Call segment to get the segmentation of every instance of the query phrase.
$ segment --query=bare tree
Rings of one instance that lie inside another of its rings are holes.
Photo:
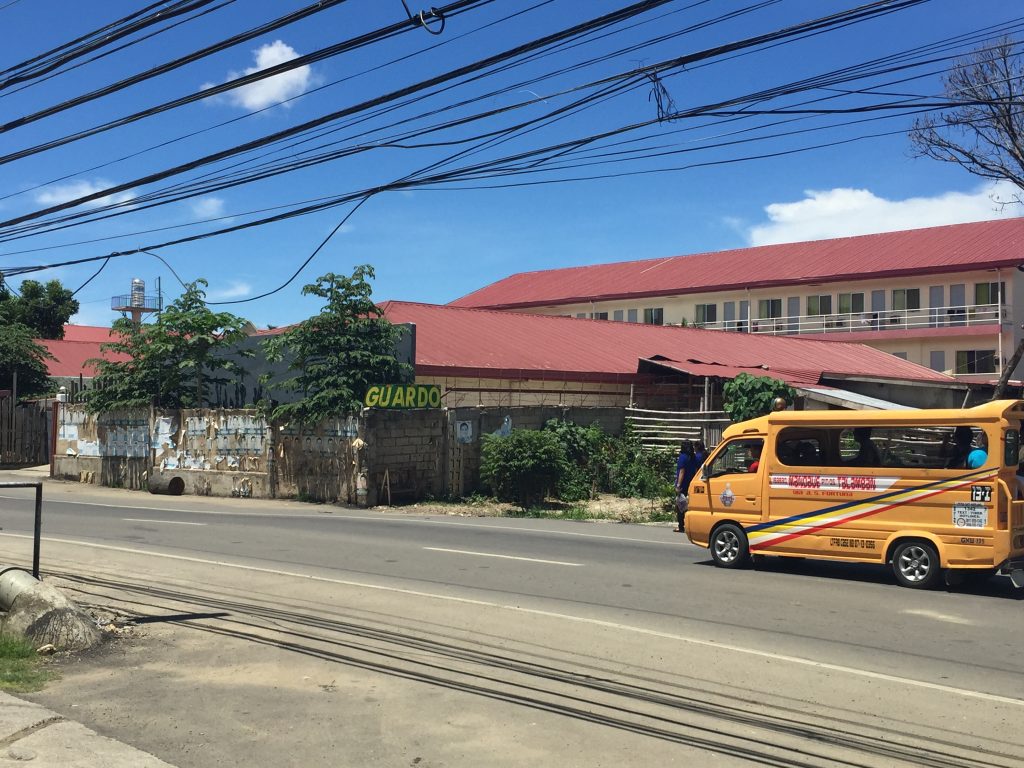
[[[959,165],[974,175],[995,180],[1012,182],[1017,189],[1008,200],[995,200],[996,204],[1024,203],[1024,69],[1024,62],[1015,41],[1004,37],[994,45],[982,48],[955,63],[944,79],[945,97],[957,105],[937,114],[929,114],[916,120],[909,134],[915,154]],[[992,399],[1003,397],[1010,376],[1024,354],[1024,338],[1002,370]]]
[[[1008,180],[1024,191],[1024,62],[1015,42],[1006,37],[994,45],[979,49],[967,57],[956,61],[944,79],[944,95],[957,106],[942,112],[918,118],[909,133],[915,154],[957,164],[973,174],[995,180]],[[1019,191],[1012,201],[1019,203],[1024,202]]]

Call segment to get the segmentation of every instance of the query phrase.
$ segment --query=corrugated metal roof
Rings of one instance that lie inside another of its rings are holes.
[[[98,326],[72,325],[69,324],[64,326],[64,340],[76,342],[93,342],[98,343],[110,341],[111,327]]]
[[[736,371],[760,372],[798,383],[817,383],[828,373],[953,384],[952,378],[864,345],[793,337],[768,337],[728,332],[601,321],[403,302],[385,302],[381,306],[390,322],[416,324],[416,367],[421,375],[476,375],[500,378],[523,377],[615,378],[635,376],[641,359],[706,375],[734,376]]]
[[[1017,218],[835,239],[776,245],[658,259],[520,273],[491,284],[452,302],[451,306],[510,308],[577,303],[590,301],[663,296],[762,287],[940,273],[1016,266],[1024,262],[1024,219]]]
[[[103,352],[100,348],[100,342],[90,341],[71,341],[66,340],[39,340],[39,343],[46,347],[55,359],[45,361],[49,375],[53,377],[76,377],[80,375],[92,378],[95,374],[95,368],[86,362],[91,359],[102,358],[113,361],[125,361],[131,358],[126,354]]]

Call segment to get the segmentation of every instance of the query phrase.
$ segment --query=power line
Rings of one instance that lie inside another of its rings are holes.
[[[431,78],[277,132],[162,171],[1,222],[0,227],[9,227],[114,194],[157,181],[255,149],[281,139],[296,135],[346,116],[355,114],[485,69],[519,55],[543,48],[599,26],[604,26],[647,11],[664,4],[669,0],[647,0],[558,32],[542,37]],[[684,67],[688,64],[771,41],[793,37],[855,19],[860,20],[890,13],[920,4],[926,0],[881,0],[847,11],[713,48],[663,61],[636,71],[655,75]],[[604,79],[608,82],[635,75],[615,75]]]
[[[348,0],[318,0],[320,1],[243,32],[222,40],[186,55],[136,74],[111,84],[8,122],[0,126],[0,133],[14,129],[124,89],[166,73],[252,39],[332,8]]]
[[[416,29],[419,25],[418,19],[408,19],[305,55],[239,77],[217,85],[153,106],[130,115],[17,151],[0,157],[0,165],[37,154],[121,127],[158,114],[235,89],[347,52],[387,39],[401,33]],[[436,11],[443,15],[451,17],[479,5],[488,4],[496,0],[457,0]],[[0,133],[7,131],[25,124],[26,117],[0,125]]]
[[[211,3],[216,0],[178,0],[170,5],[147,15],[142,15],[158,6],[167,5],[166,0],[149,6],[136,13],[52,50],[0,72],[10,76],[0,81],[0,90],[40,76],[56,69],[68,62],[99,49],[133,33],[173,17],[191,12]]]

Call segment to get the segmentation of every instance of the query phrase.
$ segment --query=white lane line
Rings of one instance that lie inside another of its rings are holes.
[[[926,609],[905,609],[900,612],[907,615],[912,615],[960,625],[973,625],[975,622],[959,616],[948,614]]]
[[[161,558],[185,562],[217,566],[251,572],[278,575],[311,581],[434,599],[560,619],[571,622],[665,639],[777,661],[869,679],[882,681],[996,703],[1024,707],[1024,700],[978,691],[902,677],[841,665],[697,638],[608,621],[488,601],[409,589],[241,564],[82,541],[45,537],[45,541]],[[0,533],[0,537],[32,539],[30,535]]]
[[[583,567],[583,564],[577,563],[531,558],[518,556],[505,555],[434,547],[423,547],[424,550],[465,555],[513,560],[539,563],[544,564],[579,567]]]
[[[161,524],[178,525],[203,526],[209,525],[207,523],[203,523],[179,521],[160,520],[152,519],[122,518],[123,521]]]
[[[348,510],[343,509],[315,514],[280,512],[263,512],[240,510],[223,511],[137,506],[107,503],[44,498],[44,502],[121,509],[200,515],[241,516],[292,519],[312,519],[361,520],[392,523],[445,525],[496,530],[511,530],[519,533],[546,534],[608,540],[668,547],[693,546],[685,537],[676,536],[673,541],[664,541],[586,533],[582,532],[524,528],[510,525],[493,525],[463,522],[452,520],[429,519],[417,516],[401,517],[379,517],[366,515],[346,514]],[[0,499],[32,500],[28,497],[8,496],[0,494]]]

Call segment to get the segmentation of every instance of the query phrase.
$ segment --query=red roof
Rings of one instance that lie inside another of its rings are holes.
[[[128,355],[100,351],[100,342],[80,341],[72,341],[66,340],[39,340],[39,343],[48,349],[55,359],[45,361],[47,366],[49,377],[76,377],[80,375],[91,379],[95,374],[95,368],[87,364],[87,360],[97,358],[104,358],[113,361],[124,361],[130,359]]]
[[[519,273],[492,284],[451,302],[451,306],[501,308],[516,308],[721,291],[763,287],[931,274],[1010,267],[1024,263],[1024,218],[1008,219],[809,242],[764,246],[686,256]]]
[[[627,380],[637,375],[641,360],[694,373],[732,378],[740,371],[773,376],[798,384],[813,384],[826,374],[951,383],[953,378],[860,344],[793,337],[777,337],[695,329],[592,320],[393,301],[380,305],[390,322],[416,324],[416,368],[419,375],[476,376],[494,378],[567,378],[577,380]]]
[[[98,343],[110,341],[111,327],[75,325],[69,324],[64,326],[64,340],[78,342],[93,342]]]

